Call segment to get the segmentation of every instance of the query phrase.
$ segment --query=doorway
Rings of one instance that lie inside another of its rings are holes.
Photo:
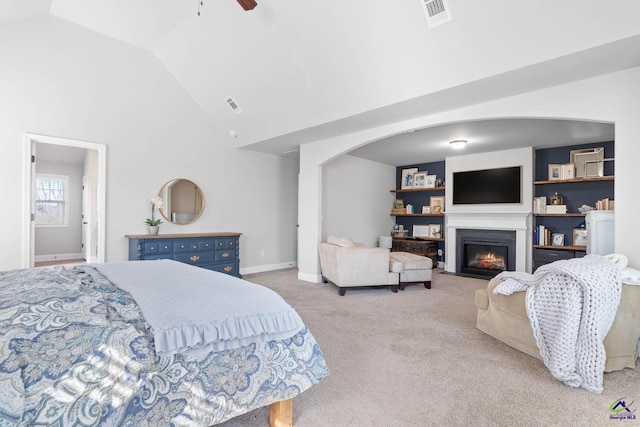
[[[35,221],[36,193],[35,188],[38,157],[37,147],[45,148],[50,153],[62,153],[76,151],[87,153],[86,158],[83,162],[82,177],[83,184],[87,182],[87,191],[82,190],[83,207],[83,216],[77,221],[82,223],[82,242],[88,246],[82,248],[81,255],[87,262],[105,262],[105,221],[106,167],[106,145],[34,134],[25,134],[24,140],[25,148],[25,176],[24,180],[25,210],[23,262],[23,268],[33,268],[36,260],[36,232]]]

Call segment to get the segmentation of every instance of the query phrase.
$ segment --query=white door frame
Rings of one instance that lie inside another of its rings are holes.
[[[97,207],[96,205],[98,230],[97,255],[95,261],[101,263],[105,262],[106,236],[105,228],[106,216],[106,203],[106,145],[102,144],[28,133],[25,132],[23,142],[24,150],[23,207],[23,229],[22,268],[32,268],[34,264],[34,254],[35,248],[34,241],[35,227],[32,218],[32,205],[34,186],[32,171],[32,148],[35,142],[97,150],[98,156]]]
[[[82,212],[81,221],[82,257],[86,262],[93,262],[91,250],[92,246],[91,233],[90,227],[92,218],[91,217],[91,183],[88,175],[84,174],[82,178]]]

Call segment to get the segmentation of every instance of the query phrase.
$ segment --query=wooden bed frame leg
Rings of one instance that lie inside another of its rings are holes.
[[[289,399],[273,403],[270,406],[270,420],[269,427],[293,427],[293,400]]]

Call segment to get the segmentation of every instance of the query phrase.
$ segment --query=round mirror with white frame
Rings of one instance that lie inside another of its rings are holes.
[[[191,180],[179,178],[170,180],[162,186],[158,194],[163,200],[163,207],[159,210],[162,216],[168,221],[172,223],[181,225],[193,223],[201,216],[204,210],[204,196],[200,187]]]

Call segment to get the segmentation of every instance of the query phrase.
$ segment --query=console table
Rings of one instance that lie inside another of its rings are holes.
[[[242,233],[225,232],[215,233],[172,234],[160,235],[125,235],[129,240],[129,260],[144,260],[171,259],[204,268],[228,274],[237,277],[241,277],[239,270],[239,238]]]

